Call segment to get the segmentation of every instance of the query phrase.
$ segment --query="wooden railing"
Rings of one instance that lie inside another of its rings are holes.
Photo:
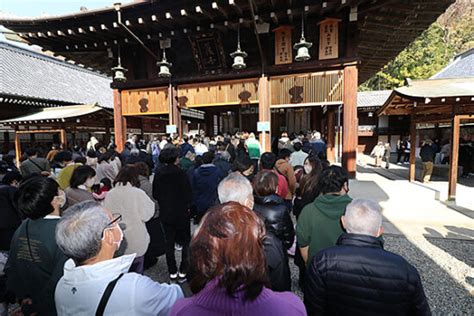
[[[168,87],[160,87],[158,88],[139,89],[129,90],[123,90],[121,93],[122,111],[122,115],[126,116],[141,115],[149,115],[168,114],[169,112]]]
[[[254,103],[258,103],[258,78],[248,79],[205,83],[199,84],[181,85],[177,87],[178,102],[179,106],[192,108],[197,107],[222,106],[231,105],[246,105]]]
[[[271,108],[295,107],[321,105],[342,104],[343,88],[343,71],[328,71],[323,72],[272,77],[270,79]]]

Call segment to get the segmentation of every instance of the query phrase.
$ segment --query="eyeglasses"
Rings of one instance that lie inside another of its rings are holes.
[[[122,219],[122,215],[120,214],[113,214],[113,218],[115,218],[103,229],[107,228],[112,225],[116,223],[119,223]]]

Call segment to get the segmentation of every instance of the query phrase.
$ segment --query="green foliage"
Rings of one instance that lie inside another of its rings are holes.
[[[438,22],[434,23],[426,30],[413,42],[400,53],[395,59],[390,62],[379,72],[359,87],[361,91],[373,90],[392,89],[404,85],[405,78],[418,79],[427,79],[438,72],[447,65],[454,56],[470,48],[474,47],[474,24],[471,14],[469,14],[453,19],[446,19],[450,21],[444,25]]]

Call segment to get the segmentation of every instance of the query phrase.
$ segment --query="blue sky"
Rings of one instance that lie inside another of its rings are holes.
[[[79,12],[81,5],[89,9],[94,9],[103,8],[107,6],[112,6],[114,2],[119,2],[121,1],[107,0],[0,0],[0,11],[5,14],[9,14],[21,17],[39,17],[46,14],[49,15],[61,15]],[[122,3],[132,2],[130,0],[121,0]]]

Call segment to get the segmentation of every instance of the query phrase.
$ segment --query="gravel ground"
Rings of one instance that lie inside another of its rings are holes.
[[[451,274],[463,279],[472,286],[474,286],[474,276],[472,267],[474,262],[474,241],[434,238],[423,239],[438,248],[448,253],[454,258],[446,262],[441,262],[434,258],[429,257],[408,239],[402,236],[384,235],[386,250],[399,254],[405,258],[418,269],[422,280],[425,292],[428,298],[431,309],[434,315],[474,315],[474,293],[471,294],[444,269],[448,269]],[[157,264],[144,273],[150,277],[160,282],[169,282],[166,265],[165,256],[161,256]],[[290,259],[290,266],[292,275],[293,287],[293,292],[302,298],[302,293],[297,283],[298,277],[298,269],[293,263],[293,259]],[[459,268],[455,261],[456,259],[464,263],[470,267],[469,271]],[[183,288],[186,294],[190,294],[189,287],[184,283]],[[180,253],[177,251],[177,258],[180,258]]]

